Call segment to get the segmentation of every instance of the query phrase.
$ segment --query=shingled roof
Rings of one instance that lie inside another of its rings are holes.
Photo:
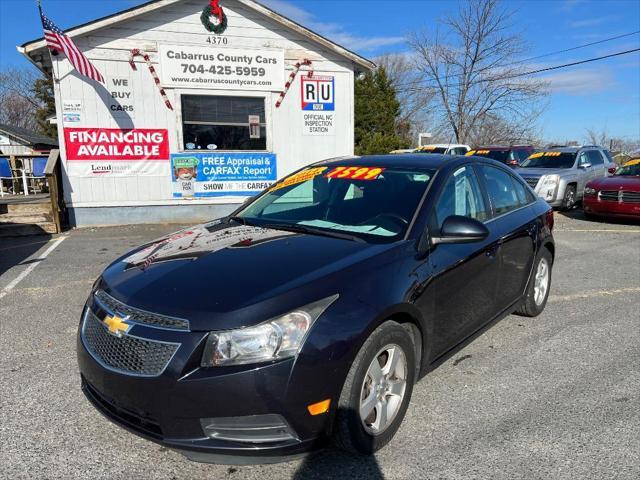
[[[0,124],[0,134],[15,138],[20,141],[29,146],[40,145],[44,145],[58,147],[58,141],[30,130],[24,128],[12,126],[4,124]]]

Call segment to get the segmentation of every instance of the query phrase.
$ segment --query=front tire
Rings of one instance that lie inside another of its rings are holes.
[[[562,210],[567,211],[571,210],[575,207],[577,202],[576,199],[576,188],[573,184],[566,187],[566,188],[562,203]]]
[[[333,435],[334,444],[343,450],[366,454],[371,454],[383,447],[392,439],[402,422],[409,404],[415,379],[416,368],[415,349],[411,336],[401,325],[393,321],[387,321],[377,328],[364,343],[357,355],[348,374],[340,396]]]
[[[522,304],[516,312],[519,315],[530,317],[535,317],[541,314],[545,308],[548,299],[551,283],[553,260],[551,253],[547,248],[543,248],[534,266],[533,272]]]

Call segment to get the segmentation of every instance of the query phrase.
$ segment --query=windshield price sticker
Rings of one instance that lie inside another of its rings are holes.
[[[385,169],[377,167],[376,168],[370,167],[346,167],[342,166],[335,168],[325,176],[327,178],[354,179],[355,180],[375,180],[380,176]]]
[[[490,150],[472,150],[465,154],[465,156],[472,156],[477,154],[478,155],[482,155],[490,153]]]
[[[317,167],[313,168],[308,168],[282,180],[281,182],[273,186],[269,191],[271,192],[279,189],[284,188],[301,183],[305,182],[321,174],[329,168],[327,167]]]
[[[544,156],[547,157],[554,157],[559,156],[563,153],[561,152],[539,152],[531,155],[529,158],[539,158]]]

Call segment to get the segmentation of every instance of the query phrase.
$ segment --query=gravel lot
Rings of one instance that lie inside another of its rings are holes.
[[[81,308],[95,278],[112,259],[136,245],[177,229],[173,226],[141,226],[72,231],[44,261],[37,260],[56,240],[34,237],[0,241],[0,478],[213,479],[360,478],[364,479],[467,478],[621,478],[640,479],[640,225],[586,222],[578,211],[570,218],[556,214],[557,258],[550,301],[544,314],[534,320],[510,315],[417,384],[404,424],[393,442],[372,458],[355,458],[329,449],[302,460],[270,466],[234,467],[190,463],[179,454],[139,438],[109,423],[90,406],[81,393],[75,355],[75,336]],[[16,285],[15,281],[29,268],[35,268]]]

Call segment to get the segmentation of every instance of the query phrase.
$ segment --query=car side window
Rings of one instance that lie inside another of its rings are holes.
[[[592,150],[587,152],[590,162],[593,166],[602,165],[604,164],[604,159],[600,152],[596,150]]]
[[[511,175],[497,168],[481,164],[480,168],[485,181],[488,193],[493,205],[496,215],[500,215],[508,212],[520,207],[520,203]]]
[[[531,195],[528,195],[528,192],[524,185],[518,180],[512,176],[511,177],[512,181],[516,195],[521,206],[527,205],[532,202]]]
[[[453,215],[457,215],[469,217],[483,222],[489,218],[488,208],[485,204],[480,188],[478,180],[473,169],[469,165],[458,169],[449,177],[441,193],[436,205],[435,211],[437,224],[441,228],[446,218]]]
[[[586,153],[587,152],[582,152],[579,156],[578,165],[579,167],[586,164],[591,163]]]
[[[614,160],[611,154],[608,150],[603,150],[603,152],[605,155],[607,159],[610,163],[614,163]]]

